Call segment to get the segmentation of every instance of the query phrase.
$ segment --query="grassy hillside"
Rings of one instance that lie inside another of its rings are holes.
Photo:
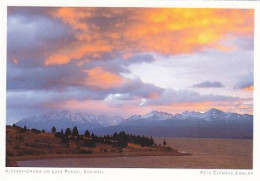
[[[54,133],[48,133],[32,130],[25,129],[17,126],[6,126],[6,166],[16,166],[16,160],[37,159],[47,158],[66,157],[104,157],[127,156],[150,155],[170,155],[168,154],[177,155],[182,155],[178,151],[169,147],[165,146],[161,146],[154,144],[151,146],[145,146],[131,143],[127,143],[126,146],[120,146],[112,144],[100,143],[98,142],[91,146],[86,145],[86,139],[92,139],[81,136],[81,139],[75,139],[71,137],[69,138],[68,142],[64,143],[60,137],[56,137]]]

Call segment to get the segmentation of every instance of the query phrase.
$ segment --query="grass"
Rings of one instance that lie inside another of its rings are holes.
[[[70,140],[69,143],[61,144],[61,138],[55,137],[53,133],[36,133],[29,130],[25,131],[21,131],[20,127],[7,126],[6,149],[6,166],[16,166],[15,161],[19,160],[36,159],[48,158],[73,157],[111,157],[127,155],[129,156],[148,155],[166,155],[173,154],[178,155],[178,152],[176,150],[170,149],[165,146],[159,146],[155,145],[151,147],[141,147],[140,145],[130,144],[125,148],[118,147],[114,147],[111,145],[100,143],[96,143],[96,146],[92,148],[86,147],[84,145],[84,140],[80,141],[76,141]]]

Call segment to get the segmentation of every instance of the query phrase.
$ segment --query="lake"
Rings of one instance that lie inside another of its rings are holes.
[[[192,156],[149,156],[127,157],[99,158],[69,158],[47,159],[40,160],[18,161],[17,164],[21,167],[88,167],[111,168],[194,168],[207,169],[211,168],[222,169],[252,169],[252,162],[253,142],[252,140],[234,139],[221,139],[199,138],[154,138],[157,144],[163,143],[163,140],[166,140],[167,145],[175,148],[180,151],[192,153]]]

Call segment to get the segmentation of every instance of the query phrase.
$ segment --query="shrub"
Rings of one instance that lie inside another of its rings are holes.
[[[20,156],[24,156],[24,152],[22,151],[20,151],[20,153],[19,151],[17,155]]]
[[[85,154],[87,152],[84,150],[80,150],[79,153],[81,154]]]
[[[62,136],[64,135],[60,132],[57,132],[57,134],[56,132],[54,136],[60,138],[64,137]]]
[[[94,152],[91,150],[87,150],[86,153],[88,154],[92,154]]]
[[[96,144],[94,140],[92,139],[87,139],[89,140],[85,140],[84,146],[87,147],[96,147]]]
[[[14,149],[19,150],[20,150],[20,148],[17,144],[15,147],[14,145]]]
[[[80,150],[80,152],[78,153],[83,154],[92,154],[94,152],[91,150],[86,150],[88,151],[84,150]]]
[[[13,156],[15,155],[11,152],[7,152],[7,156]]]
[[[167,151],[171,151],[172,153],[173,149],[172,148],[168,146],[166,149]]]
[[[20,128],[20,133],[24,133],[28,130],[27,129],[23,128]]]
[[[71,129],[69,128],[68,127],[65,131],[65,135],[67,136],[71,135]]]
[[[118,152],[121,153],[123,152],[123,149],[121,147]]]
[[[31,131],[37,134],[41,133],[42,132],[34,128],[32,128]]]
[[[63,136],[61,139],[61,144],[65,144],[69,143],[69,138],[67,136]]]

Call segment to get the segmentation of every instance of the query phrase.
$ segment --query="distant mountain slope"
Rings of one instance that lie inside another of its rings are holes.
[[[105,115],[97,116],[99,115],[90,114],[85,112],[81,113],[74,113],[67,111],[51,111],[39,116],[28,117],[17,122],[16,125],[21,126],[27,126],[27,128],[46,129],[44,130],[49,131],[54,125],[57,129],[58,132],[60,129],[64,129],[68,127],[73,128],[71,127],[77,126],[79,131],[83,133],[86,129],[90,129],[102,127],[117,125],[119,123],[124,119],[118,116],[110,117]]]
[[[151,136],[189,137],[221,138],[236,138],[253,139],[253,115],[225,112],[213,108],[204,113],[197,112],[191,111],[193,112],[186,111],[181,114],[177,114],[175,115],[163,112],[153,111],[151,113],[143,115],[134,115],[124,120],[119,116],[111,117],[104,115],[99,116],[87,113],[72,113],[68,111],[59,111],[61,112],[53,111],[49,112],[40,116],[28,117],[16,123],[20,127],[25,125],[29,128],[45,129],[46,131],[50,131],[51,127],[55,126],[58,130],[76,126],[78,127],[79,132],[84,133],[86,129],[87,129],[99,135],[111,134],[115,132],[124,131],[130,133]]]
[[[162,122],[162,121],[170,119],[174,117],[174,115],[168,113],[156,111],[152,111],[151,113],[143,115],[134,115],[125,120],[118,124],[121,126],[139,126],[146,125],[148,126],[153,124],[156,123]]]
[[[248,124],[252,123],[253,117],[252,115],[245,114],[243,115],[235,113],[224,112],[213,108],[204,113],[196,112],[190,112],[186,111],[181,114],[172,115],[172,114],[154,111],[148,114],[144,115],[135,115],[123,121],[118,125],[121,126],[172,126],[177,125],[175,124],[186,126],[198,125],[203,124],[203,125],[212,124],[226,124],[224,123],[233,124]]]
[[[196,112],[190,112],[186,111],[181,114],[163,116],[169,113],[154,112],[154,114],[149,114],[141,116],[133,116],[121,122],[119,125],[111,127],[97,129],[93,129],[93,132],[97,134],[109,134],[115,131],[119,131],[124,130],[127,132],[135,134],[142,134],[148,136],[159,136],[182,137],[194,137],[217,138],[234,138],[253,139],[253,116],[246,114],[243,115],[235,113],[224,112],[217,109],[211,109],[204,113]],[[154,116],[147,116],[152,115]]]

